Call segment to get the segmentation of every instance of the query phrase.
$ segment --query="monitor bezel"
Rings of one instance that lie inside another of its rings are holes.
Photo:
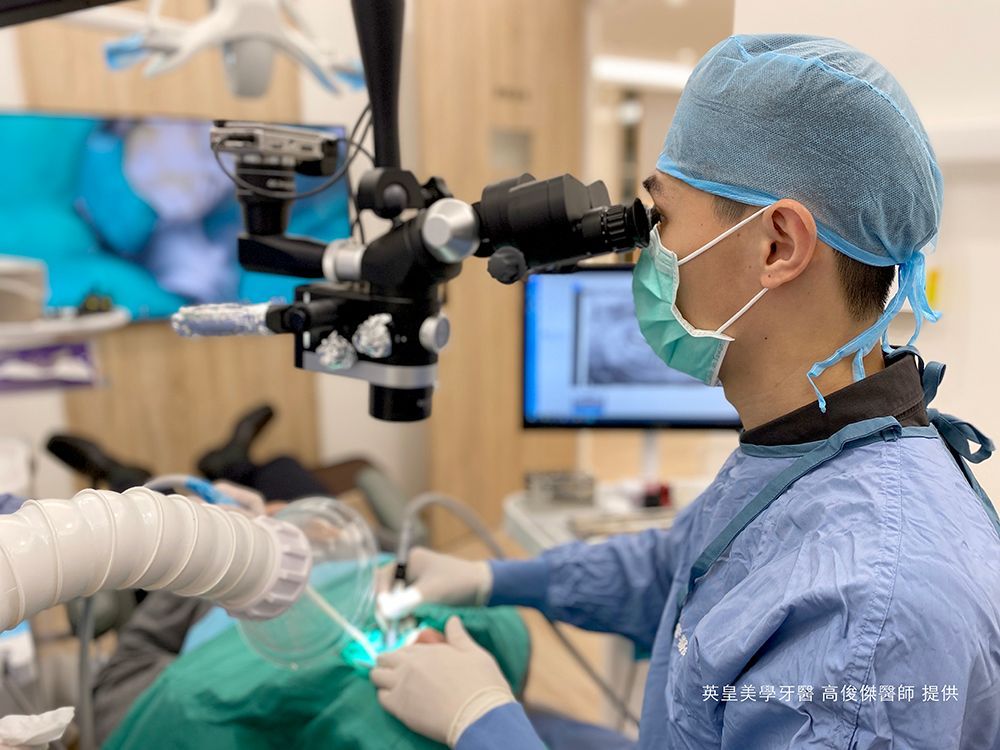
[[[526,393],[527,379],[526,374],[528,330],[527,302],[527,288],[530,277],[522,283],[520,389],[521,427],[526,430],[556,430],[579,429],[608,430],[649,430],[670,429],[693,430],[741,430],[741,424],[738,418],[734,420],[704,420],[696,421],[665,419],[635,420],[603,420],[598,422],[547,420],[543,422],[528,420],[526,412]],[[571,273],[614,272],[631,274],[634,267],[632,263],[611,263],[607,264],[592,264],[578,267]],[[568,275],[557,271],[532,273],[531,276],[555,275]]]

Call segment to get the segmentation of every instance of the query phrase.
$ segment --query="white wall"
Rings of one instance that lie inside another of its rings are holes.
[[[995,395],[996,372],[1000,371],[996,313],[997,281],[1000,277],[1000,247],[997,242],[996,214],[1000,199],[1000,92],[995,55],[995,34],[1000,25],[1000,4],[993,0],[967,0],[957,3],[906,0],[815,2],[784,0],[737,0],[735,8],[736,33],[795,32],[835,36],[869,53],[885,65],[903,85],[922,118],[938,154],[945,180],[944,211],[935,262],[941,270],[941,322],[925,327],[918,344],[924,357],[948,363],[948,373],[934,406],[967,419],[995,438],[1000,438],[1000,401]],[[975,470],[982,483],[995,499],[1000,499],[1000,457],[995,457]],[[894,327],[893,341],[907,337],[912,316]]]
[[[837,2],[804,2],[793,0],[737,0],[735,6],[734,33],[796,32],[832,36],[854,45],[872,55],[888,68],[904,87],[929,130],[984,121],[996,124],[1000,117],[1000,92],[996,80],[995,36],[1000,24],[1000,5],[994,0],[964,0],[960,3],[942,2],[938,0],[883,0],[877,3],[864,0],[841,0]]]
[[[422,491],[427,483],[427,440],[429,432],[425,423],[386,423],[371,418],[367,412],[368,386],[362,382],[332,376],[320,378],[317,386],[320,459],[327,462],[361,454],[369,457],[383,467],[410,495]],[[345,91],[339,96],[330,96],[304,69],[301,74],[303,122],[353,125],[367,102],[367,90]],[[319,33],[327,37],[339,53],[360,57],[349,0],[305,0],[301,4],[303,13]],[[409,30],[412,26],[408,15],[405,33],[401,104],[401,151],[404,164],[416,164],[415,99],[414,85],[407,60],[413,53]],[[369,216],[364,222],[369,238],[385,224]],[[369,166],[362,155],[352,165],[352,175],[355,179]],[[366,145],[371,149],[370,137]]]
[[[0,108],[13,107],[23,102],[23,92],[17,57],[17,39],[12,29],[0,29]]]

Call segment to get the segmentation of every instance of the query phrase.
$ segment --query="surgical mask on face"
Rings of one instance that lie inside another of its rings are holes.
[[[695,328],[683,317],[675,304],[679,282],[679,267],[689,262],[740,229],[765,211],[765,206],[681,260],[662,244],[657,225],[650,232],[650,243],[642,253],[634,269],[632,290],[639,327],[644,338],[654,351],[668,366],[713,386],[719,385],[719,372],[729,344],[733,339],[723,333],[741,317],[768,291],[764,287],[725,323],[715,330],[703,330]]]

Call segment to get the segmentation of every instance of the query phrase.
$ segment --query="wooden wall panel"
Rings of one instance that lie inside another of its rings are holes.
[[[219,49],[210,49],[198,54],[177,70],[154,78],[145,78],[141,71],[145,63],[123,71],[111,71],[104,65],[104,42],[124,36],[81,27],[61,19],[52,19],[24,25],[17,30],[26,104],[33,107],[113,114],[154,114],[216,118],[235,118],[295,121],[299,113],[299,76],[294,64],[278,55],[268,95],[257,99],[239,99],[227,90]],[[204,15],[208,6],[207,0],[166,0],[163,5],[165,17],[196,18]],[[146,4],[132,2],[115,7],[144,9]]]
[[[193,471],[198,457],[227,438],[235,418],[263,401],[273,405],[277,414],[256,445],[253,457],[260,462],[281,453],[294,455],[308,465],[316,464],[316,420],[313,375],[292,367],[293,342],[291,337],[181,339],[163,322],[135,324],[98,340],[95,347],[107,381],[104,386],[70,391],[65,398],[69,428],[97,438],[114,454],[159,473]]]
[[[106,385],[67,394],[66,401],[68,429],[97,437],[115,453],[160,472],[190,470],[200,453],[225,439],[234,417],[267,400],[279,414],[261,440],[256,457],[265,459],[279,452],[293,454],[311,465],[317,458],[315,376],[294,369],[291,337],[182,340],[173,334],[166,323],[144,323],[107,335],[96,344]],[[259,99],[238,99],[228,92],[218,50],[204,51],[174,72],[147,80],[138,69],[110,72],[103,62],[103,43],[116,36],[79,27],[60,19],[49,19],[17,29],[26,106],[61,111],[129,115],[157,114],[206,118],[237,118],[295,122],[299,116],[299,72],[290,62],[278,57],[268,95]],[[163,15],[190,18],[205,14],[206,0],[166,0]],[[129,3],[120,7],[144,8],[145,4]]]
[[[423,0],[415,5],[418,76],[420,97],[422,175],[443,175],[459,198],[476,201],[486,183],[515,175],[493,163],[490,144],[495,130],[526,133],[531,140],[529,169],[539,178],[579,170],[582,159],[582,135],[584,64],[583,4],[575,0],[476,0]],[[469,503],[493,525],[500,522],[502,497],[521,486],[526,470],[570,468],[574,465],[575,439],[569,432],[526,432],[520,427],[521,287],[501,285],[488,276],[484,262],[469,261],[461,276],[449,285],[447,311],[453,322],[453,340],[443,354],[431,426],[431,487]],[[460,534],[463,528],[443,516],[435,519],[436,542],[446,542]]]

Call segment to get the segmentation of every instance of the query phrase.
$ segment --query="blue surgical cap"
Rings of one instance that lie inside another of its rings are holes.
[[[656,167],[698,189],[750,205],[764,206],[782,198],[797,199],[813,212],[819,237],[833,248],[865,264],[881,266],[899,265],[899,292],[873,327],[810,370],[810,380],[839,359],[853,354],[855,378],[864,377],[862,359],[881,338],[906,299],[910,301],[916,316],[915,341],[923,318],[938,319],[926,300],[923,250],[936,239],[942,207],[943,180],[927,135],[903,88],[882,65],[869,56],[838,40],[811,36],[778,34],[732,36],[713,47],[695,68],[683,92]]]

